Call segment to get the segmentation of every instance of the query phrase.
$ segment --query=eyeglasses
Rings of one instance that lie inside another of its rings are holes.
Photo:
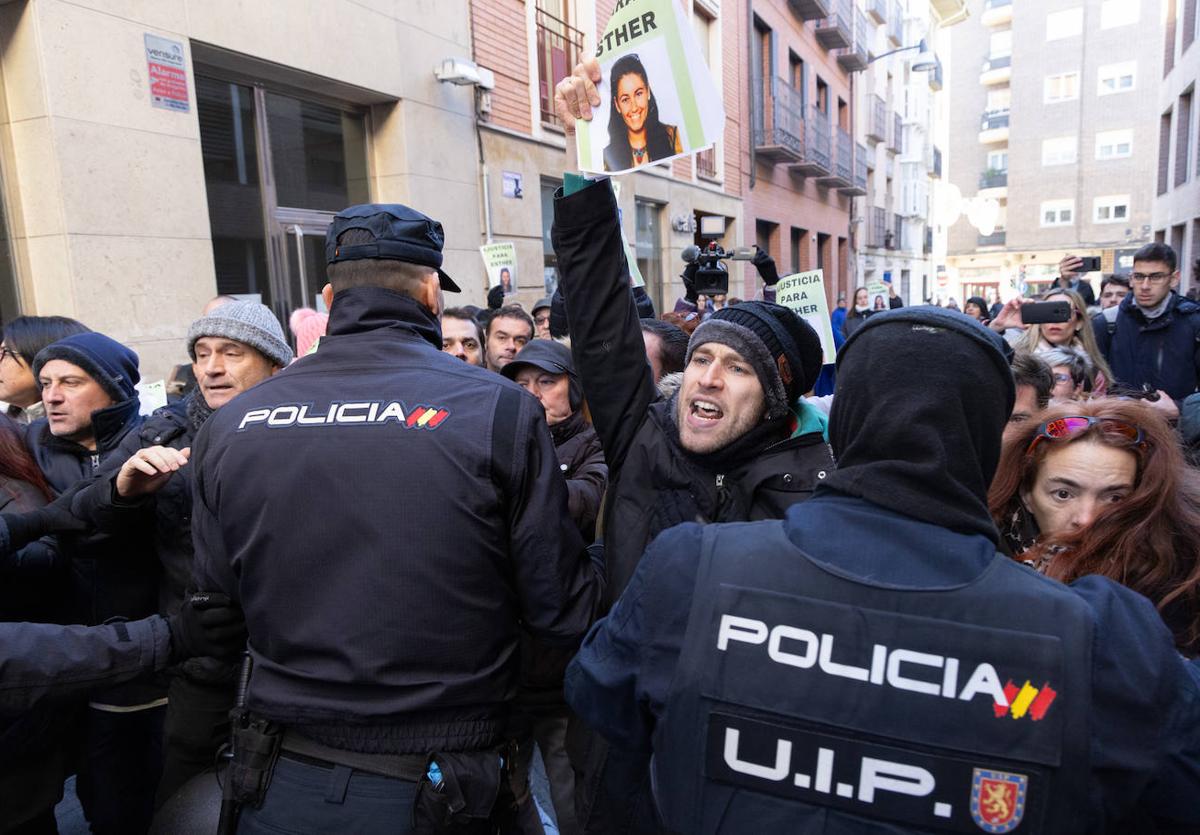
[[[1147,443],[1142,429],[1136,425],[1114,418],[1101,418],[1082,416],[1067,416],[1045,422],[1040,425],[1026,453],[1031,455],[1042,439],[1061,440],[1076,436],[1099,424],[1107,432],[1118,435],[1130,441],[1131,445],[1141,448]]]
[[[1056,382],[1061,383],[1072,382],[1072,376],[1067,373],[1054,373],[1053,378]]]
[[[0,345],[0,364],[6,359],[11,358],[20,364],[20,355],[15,351],[3,345]]]
[[[1133,272],[1130,276],[1131,282],[1136,283],[1148,282],[1152,284],[1158,284],[1163,282],[1170,278],[1173,273],[1165,272],[1145,273]]]

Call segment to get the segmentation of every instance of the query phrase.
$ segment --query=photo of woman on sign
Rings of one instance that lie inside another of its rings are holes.
[[[658,103],[651,90],[645,68],[636,54],[628,54],[617,60],[612,67],[610,78],[612,92],[608,122],[609,143],[604,150],[605,170],[619,171],[673,156],[682,152],[678,127],[660,122]]]

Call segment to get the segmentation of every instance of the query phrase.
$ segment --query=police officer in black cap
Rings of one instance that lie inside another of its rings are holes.
[[[567,512],[567,495],[541,408],[510,381],[442,353],[438,320],[444,290],[459,290],[442,269],[442,225],[403,205],[360,205],[337,214],[327,234],[329,328],[319,351],[237,398],[207,421],[194,446],[197,585],[227,592],[245,611],[253,667],[246,696],[250,730],[234,738],[233,794],[241,805],[238,831],[407,832],[460,824],[465,832],[490,832],[527,804],[528,792],[504,733],[517,683],[519,623],[544,642],[573,647],[587,628],[600,592],[600,579]]]
[[[880,313],[855,332],[838,356],[838,386],[829,429],[838,465],[809,502],[794,505],[781,522],[676,527],[653,542],[616,607],[595,627],[566,675],[567,700],[582,718],[619,746],[653,752],[654,792],[659,812],[670,831],[684,833],[1068,833],[1200,832],[1200,700],[1195,671],[1175,653],[1171,636],[1148,600],[1108,580],[1091,576],[1064,587],[997,553],[998,537],[985,501],[1015,388],[997,336],[961,314],[926,307]]]

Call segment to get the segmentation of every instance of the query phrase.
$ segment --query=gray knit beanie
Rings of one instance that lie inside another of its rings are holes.
[[[233,301],[219,306],[208,315],[193,322],[188,331],[188,353],[195,360],[195,342],[204,337],[220,337],[246,344],[258,351],[278,366],[286,366],[293,360],[293,353],[274,314],[263,304],[247,301]]]

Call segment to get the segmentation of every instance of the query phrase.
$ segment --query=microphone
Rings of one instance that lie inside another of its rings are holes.
[[[696,261],[700,254],[701,250],[697,245],[690,245],[682,250],[681,256],[683,261],[687,263],[692,263]]]

